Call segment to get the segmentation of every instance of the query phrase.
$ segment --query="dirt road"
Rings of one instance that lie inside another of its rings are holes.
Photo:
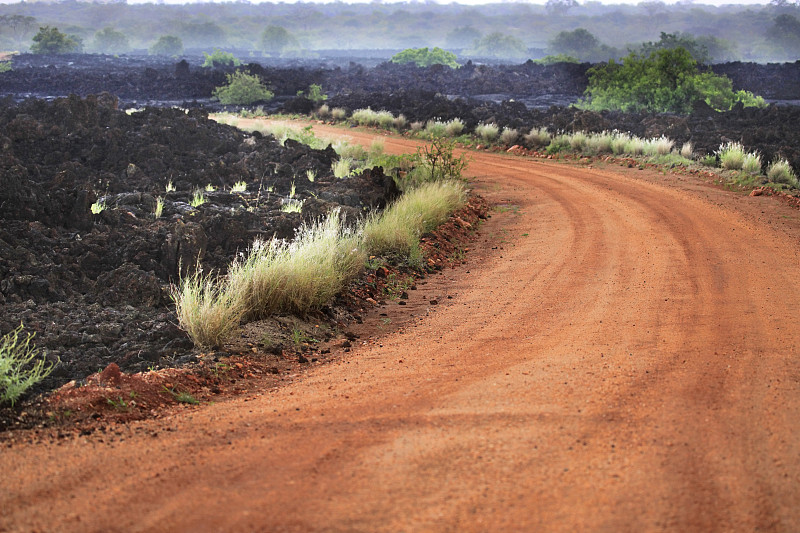
[[[482,193],[500,205],[462,268],[433,277],[424,290],[439,301],[401,330],[301,376],[283,388],[120,429],[117,436],[68,438],[57,445],[18,445],[0,450],[0,531],[710,531],[800,531],[800,238],[800,214],[766,198],[746,198],[677,178],[570,167],[499,155],[477,154],[469,169]],[[387,150],[409,149],[409,141],[387,141]]]

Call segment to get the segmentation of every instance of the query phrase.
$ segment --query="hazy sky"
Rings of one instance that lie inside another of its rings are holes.
[[[462,0],[455,2],[444,0],[409,1],[407,0],[373,0],[377,3],[389,4],[404,3],[427,3],[448,4],[455,3],[465,5],[478,5],[496,3],[501,3],[503,0]],[[699,5],[765,5],[769,3],[762,0],[701,0],[692,2]],[[619,4],[638,4],[643,0],[599,0],[599,3],[608,5]],[[342,1],[345,3],[370,3],[369,0],[302,0],[308,3],[329,3],[335,1]],[[202,3],[214,0],[201,0],[198,2],[189,2],[177,0],[164,0],[158,3],[174,4],[195,3]],[[544,4],[547,0],[522,0],[514,3]],[[151,3],[157,3],[152,0],[127,0],[128,4]],[[7,4],[18,3],[19,0],[0,0],[0,4]],[[678,0],[667,0],[662,3],[669,4],[674,4]],[[297,3],[293,0],[289,0],[279,3]],[[257,0],[249,0],[254,4],[262,3]],[[579,0],[580,4],[585,0]]]

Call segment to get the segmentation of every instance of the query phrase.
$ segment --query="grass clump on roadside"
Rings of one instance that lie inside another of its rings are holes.
[[[253,319],[261,318],[280,312],[306,314],[323,306],[342,290],[347,282],[359,273],[367,258],[359,243],[359,238],[352,230],[346,229],[337,209],[326,218],[316,223],[302,226],[295,240],[290,242],[274,239],[268,242],[256,241],[244,259],[237,261],[232,265],[229,275],[232,298],[246,310],[247,317]]]
[[[781,159],[770,164],[767,171],[767,177],[770,182],[781,184],[785,184],[793,188],[798,188],[798,179],[789,163],[785,159]]]
[[[483,124],[483,123],[478,125],[475,129],[475,134],[479,137],[486,143],[490,143],[496,140],[500,132],[499,128],[495,123]]]
[[[452,212],[464,205],[466,198],[466,190],[461,182],[450,180],[425,183],[407,192],[380,215],[369,218],[366,222],[363,229],[364,247],[369,255],[399,254],[413,261],[420,259],[419,244],[420,235],[433,229],[445,221]]]
[[[24,333],[24,327],[22,324],[0,338],[0,404],[8,403],[13,406],[17,399],[28,390],[48,376],[52,371],[55,365],[47,365],[43,357],[39,358],[39,351],[32,342],[36,333]]]
[[[717,153],[719,157],[721,168],[728,170],[741,170],[743,166],[746,153],[742,145],[737,142],[729,142],[729,143],[721,145]]]
[[[176,305],[176,311],[179,325],[189,336],[196,346],[206,348],[220,347],[238,327],[245,310],[241,302],[229,288],[228,279],[217,280],[210,274],[205,276],[200,270],[182,279],[179,285],[171,287],[171,296]]]

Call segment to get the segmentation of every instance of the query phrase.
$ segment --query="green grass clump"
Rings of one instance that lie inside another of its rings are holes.
[[[762,163],[760,154],[756,153],[747,153],[744,158],[742,166],[742,169],[745,173],[750,174],[757,175],[761,173]]]
[[[221,347],[237,329],[246,309],[236,294],[229,290],[230,279],[216,280],[210,275],[204,275],[199,270],[182,280],[179,286],[172,286],[171,295],[176,305],[176,312],[179,325],[189,336],[196,346],[206,348],[214,348]]]
[[[44,358],[39,358],[39,351],[32,342],[35,334],[27,333],[23,334],[24,328],[22,324],[0,338],[0,404],[9,403],[13,406],[20,396],[51,373],[55,365],[46,365]]]
[[[234,263],[230,270],[231,292],[247,312],[247,317],[256,319],[280,312],[305,314],[328,303],[363,267],[366,257],[354,232],[345,229],[337,209],[324,220],[301,228],[296,239],[289,243],[274,239],[268,242],[256,241],[245,258]]]
[[[192,207],[196,208],[206,203],[207,200],[204,191],[200,189],[196,189],[193,193],[189,203]]]
[[[628,136],[624,145],[623,151],[622,153],[634,156],[642,155],[644,153],[646,145],[646,141],[636,136]]]
[[[730,170],[741,170],[744,164],[746,152],[741,144],[737,142],[730,142],[719,147],[721,148],[717,152],[720,160],[720,164],[723,169]]]
[[[682,146],[680,150],[680,155],[684,158],[689,160],[693,159],[694,153],[694,145],[690,142],[685,142]]]
[[[432,137],[444,137],[447,133],[447,126],[444,122],[437,120],[429,120],[426,124],[425,128],[425,132]]]
[[[512,145],[519,139],[519,133],[516,129],[505,127],[500,135],[500,140],[502,144],[507,145]]]
[[[405,129],[408,123],[407,119],[406,118],[403,114],[399,114],[398,116],[394,118],[393,124],[394,128],[398,130],[399,131]]]
[[[530,130],[530,132],[524,136],[524,143],[530,148],[534,148],[545,147],[550,144],[551,136],[545,127],[535,128],[535,127]]]
[[[365,249],[369,255],[399,254],[408,258],[419,258],[419,239],[422,234],[433,229],[446,220],[452,212],[465,204],[466,192],[463,183],[455,181],[436,181],[425,183],[405,193],[400,199],[390,206],[380,215],[369,218],[364,226],[363,232]]]
[[[496,140],[500,132],[499,127],[493,123],[487,124],[479,124],[475,129],[475,134],[482,139],[485,143],[490,143]]]
[[[587,137],[585,150],[593,154],[610,153],[612,152],[612,144],[614,139],[614,135],[608,132],[601,132],[603,133],[591,134]]]
[[[611,146],[613,154],[617,155],[621,155],[625,153],[625,149],[627,145],[631,140],[631,136],[626,133],[617,133],[613,138]]]
[[[344,179],[350,177],[352,173],[351,168],[353,160],[345,157],[343,157],[333,162],[332,166],[332,170],[335,177],[339,179]]]
[[[381,111],[377,113],[376,119],[378,126],[383,129],[390,130],[393,128],[395,118],[391,112],[387,111]]]
[[[568,141],[570,146],[573,151],[579,152],[583,150],[586,145],[588,138],[586,134],[582,132],[575,132],[568,136]]]
[[[569,151],[571,149],[570,136],[564,134],[560,134],[555,136],[551,139],[550,143],[547,147],[546,152],[547,154],[552,155],[560,153]]]
[[[798,188],[798,179],[788,161],[781,159],[771,163],[767,171],[767,177],[770,182],[784,184],[794,188]]]
[[[645,141],[644,146],[644,154],[647,155],[654,156],[658,155],[661,156],[669,154],[671,152],[675,142],[665,136],[661,136],[661,137]]]
[[[347,117],[347,112],[344,108],[331,108],[331,116],[333,120],[338,121],[344,121]]]
[[[445,123],[446,134],[451,137],[456,137],[460,135],[463,131],[465,127],[465,123],[459,118],[455,118]]]

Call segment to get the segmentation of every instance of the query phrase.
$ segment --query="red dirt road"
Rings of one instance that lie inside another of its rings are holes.
[[[483,236],[463,267],[432,278],[425,290],[441,302],[396,332],[312,370],[282,388],[119,429],[114,441],[96,435],[63,440],[59,445],[18,445],[0,450],[0,531],[713,531],[800,531],[800,213],[767,198],[746,198],[689,181],[618,170],[585,169],[490,154],[475,154],[468,173],[476,175],[480,192],[502,206],[482,229]],[[409,149],[410,141],[387,140],[387,150]]]

